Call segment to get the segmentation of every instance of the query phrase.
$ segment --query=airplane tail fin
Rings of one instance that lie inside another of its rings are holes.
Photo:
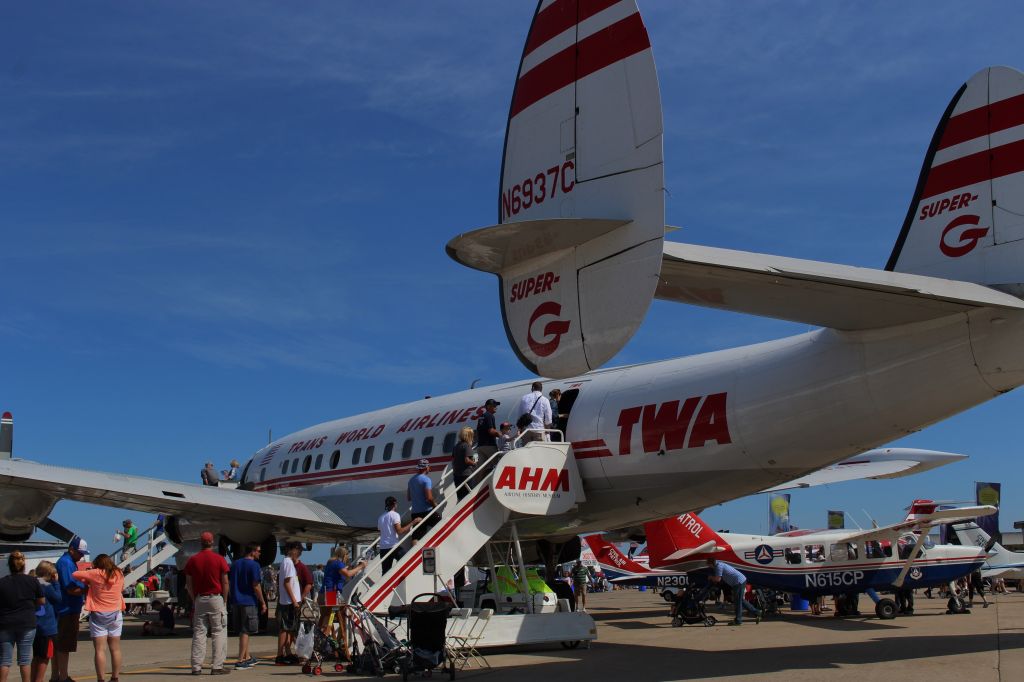
[[[952,527],[961,545],[966,546],[975,546],[983,548],[988,553],[992,553],[1007,560],[1012,553],[1005,548],[974,522],[970,521],[968,522],[952,524]]]
[[[680,564],[684,562],[705,559],[730,547],[728,543],[695,514],[687,513],[679,516],[646,523],[645,528],[651,567],[655,568]]]
[[[508,117],[498,201],[498,224],[455,237],[446,247],[450,257],[465,265],[498,275],[501,307],[507,335],[522,364],[537,374],[563,379],[601,366],[623,347],[643,320],[655,292],[661,267],[665,222],[661,99],[649,38],[634,0],[560,0],[539,3],[522,54]]]
[[[994,286],[1019,296],[1024,292],[1024,74],[1009,67],[989,67],[976,74],[957,91],[942,117],[933,136],[902,230],[886,266],[886,270],[939,277]]]
[[[11,412],[4,412],[0,418],[0,459],[11,459],[13,450],[13,418]]]
[[[614,571],[620,571],[630,573],[641,574],[650,573],[649,569],[634,561],[623,553],[613,544],[604,539],[599,533],[584,537],[585,541],[594,554],[596,559],[602,567]]]
[[[930,515],[935,512],[939,504],[931,500],[925,499],[915,499],[910,506],[905,521],[912,521],[922,516]]]

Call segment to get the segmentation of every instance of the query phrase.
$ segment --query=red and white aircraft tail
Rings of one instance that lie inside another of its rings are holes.
[[[688,513],[644,524],[651,567],[678,566],[682,563],[691,561],[698,562],[730,549],[730,545],[695,514]]]
[[[1024,74],[1009,67],[988,67],[970,78],[954,95],[933,136],[904,225],[885,269],[932,276],[990,285],[1024,284],[1024,93]]]
[[[448,253],[462,264],[499,275],[502,313],[508,338],[522,363],[537,374],[561,379],[598,368],[621,349],[640,325],[653,298],[661,266],[664,225],[663,132],[660,93],[649,38],[634,0],[542,0],[538,5],[525,45],[510,106],[500,184],[498,224],[459,236],[448,244]]]
[[[613,544],[604,539],[601,533],[585,536],[584,540],[594,554],[596,559],[601,566],[608,566],[624,573],[643,575],[650,573],[649,568],[638,563],[623,553]]]

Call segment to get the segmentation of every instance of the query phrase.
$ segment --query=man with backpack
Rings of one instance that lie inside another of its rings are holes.
[[[530,415],[531,420],[528,428],[541,430],[550,427],[552,423],[551,405],[548,399],[544,396],[542,383],[536,380],[531,387],[531,392],[526,394],[520,399],[518,411],[521,416]]]

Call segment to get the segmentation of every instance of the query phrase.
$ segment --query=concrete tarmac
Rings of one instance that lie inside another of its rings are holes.
[[[915,616],[886,621],[866,617],[838,619],[828,614],[818,617],[786,611],[757,625],[750,619],[741,627],[726,627],[730,613],[710,608],[720,623],[711,629],[700,626],[670,627],[667,605],[652,593],[627,590],[590,595],[588,609],[598,623],[598,640],[589,647],[567,650],[558,645],[488,651],[490,670],[466,669],[456,679],[479,679],[489,682],[559,679],[619,679],[628,682],[722,678],[769,680],[849,680],[858,682],[962,680],[1007,682],[1024,680],[1024,594],[994,595],[990,609],[977,607],[966,615],[945,615],[945,601],[918,596]],[[140,622],[130,618],[123,641],[125,665],[122,675],[133,680],[166,680],[177,677],[191,677],[188,663],[190,640],[187,628],[179,636],[164,638],[140,637]],[[229,678],[237,681],[302,676],[299,667],[273,666],[276,637],[255,636],[250,649],[265,660],[253,669],[232,672]],[[83,632],[78,653],[72,656],[71,676],[79,682],[96,679],[92,665],[92,646]],[[333,671],[333,665],[327,665],[322,678],[362,679]],[[229,638],[228,669],[235,660],[237,638]],[[873,613],[868,598],[861,601],[863,613]]]

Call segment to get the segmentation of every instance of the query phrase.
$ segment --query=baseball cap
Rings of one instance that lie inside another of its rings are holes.
[[[68,545],[68,548],[77,551],[84,556],[88,556],[89,554],[87,542],[82,538],[78,536],[74,536]]]
[[[417,465],[417,469],[425,469],[429,468],[429,460],[425,458],[421,458]]]
[[[214,536],[212,532],[208,531],[204,531],[200,536],[200,540],[203,542],[214,543]]]
[[[485,403],[485,406],[496,406],[500,405],[500,402],[495,400],[491,398],[492,399],[487,399]]]

